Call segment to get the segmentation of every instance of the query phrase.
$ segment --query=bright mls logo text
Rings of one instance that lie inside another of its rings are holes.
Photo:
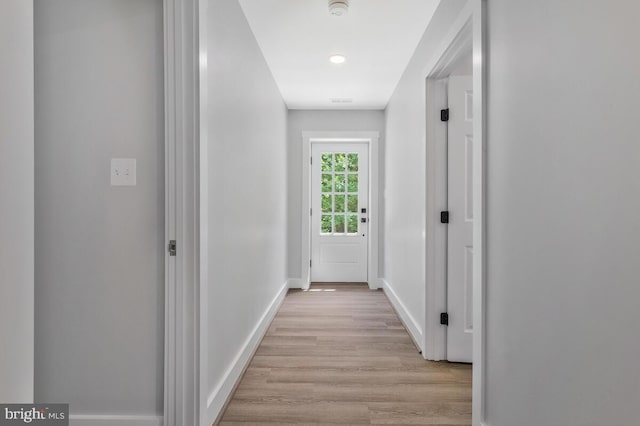
[[[59,424],[58,421],[62,421],[66,424],[65,420],[67,420],[66,415],[69,409],[56,409],[59,405],[54,403],[55,407],[51,410],[49,406],[41,405],[23,407],[12,405],[14,406],[4,406],[4,421],[8,421],[12,424],[20,423],[31,424],[29,423],[48,425]],[[0,424],[6,424],[1,419],[0,420]]]

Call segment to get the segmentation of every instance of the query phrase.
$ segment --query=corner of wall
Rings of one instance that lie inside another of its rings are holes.
[[[287,285],[289,289],[302,289],[303,287],[302,283],[302,279],[295,278],[291,278],[287,280]]]

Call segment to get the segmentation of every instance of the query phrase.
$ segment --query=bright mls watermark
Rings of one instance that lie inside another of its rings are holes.
[[[0,426],[19,425],[24,425],[26,424],[44,426],[69,426],[69,404],[0,404]]]

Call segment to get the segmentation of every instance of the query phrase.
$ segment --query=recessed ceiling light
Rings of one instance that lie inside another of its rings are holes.
[[[329,58],[329,61],[334,64],[342,64],[346,61],[346,57],[344,55],[336,54],[335,55],[331,55]]]

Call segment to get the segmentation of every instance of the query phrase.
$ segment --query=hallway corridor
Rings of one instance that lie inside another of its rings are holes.
[[[471,365],[428,362],[421,357],[382,291],[373,291],[363,284],[314,284],[309,291],[290,290],[255,355],[222,417],[221,425],[244,424],[384,424],[471,425]]]

